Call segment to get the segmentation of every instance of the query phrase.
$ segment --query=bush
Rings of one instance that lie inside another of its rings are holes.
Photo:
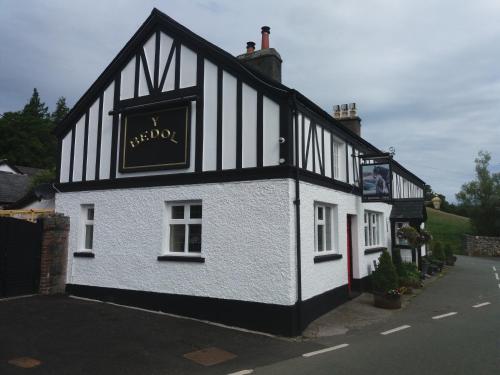
[[[398,271],[399,277],[399,282],[401,286],[410,287],[419,287],[421,282],[420,281],[420,273],[417,268],[415,264],[411,263],[402,263]]]
[[[372,274],[372,283],[374,291],[382,293],[386,293],[390,290],[396,289],[399,285],[397,272],[391,257],[387,251],[383,251],[379,259],[379,263],[376,269]]]
[[[446,259],[453,257],[453,251],[450,244],[446,244],[444,248],[444,251]]]
[[[403,267],[403,263],[400,250],[399,249],[395,249],[392,253],[392,260],[397,272],[398,276],[401,277],[405,276],[405,271]]]
[[[445,261],[445,254],[442,248],[442,246],[440,242],[436,242],[433,247],[432,255],[433,257],[434,258],[440,261]]]

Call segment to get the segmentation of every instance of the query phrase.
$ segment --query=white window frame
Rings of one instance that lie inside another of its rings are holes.
[[[166,209],[165,220],[165,228],[164,232],[165,234],[163,244],[163,255],[197,257],[201,257],[203,253],[203,226],[202,222],[203,218],[203,206],[201,200],[195,200],[191,201],[170,201],[165,204]],[[174,225],[176,224],[184,225],[184,251],[180,252],[172,251],[170,248],[170,225]],[[189,224],[197,224],[201,225],[201,247],[200,252],[189,252]],[[184,219],[172,219],[172,206],[184,206]],[[190,206],[201,206],[202,212],[201,218],[190,218]]]
[[[364,238],[365,248],[383,247],[384,238],[384,222],[383,213],[379,212],[365,210],[364,215]]]
[[[315,255],[337,253],[339,252],[338,245],[338,229],[337,206],[332,204],[315,202],[314,207],[314,249]],[[327,212],[329,212],[330,218],[330,243],[331,247],[327,249],[327,222],[326,218]],[[322,226],[323,245],[321,249],[319,245],[318,226]],[[319,212],[321,208],[323,211],[323,218],[319,219]]]
[[[95,209],[94,204],[81,204],[81,225],[80,236],[79,247],[78,251],[83,252],[94,252],[95,226]],[[88,224],[92,226],[92,247],[87,249],[86,245],[86,233]],[[93,220],[88,219],[88,213],[89,209],[93,209]]]

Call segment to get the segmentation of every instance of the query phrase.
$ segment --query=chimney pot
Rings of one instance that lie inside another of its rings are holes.
[[[270,27],[268,26],[262,26],[261,30],[262,36],[261,49],[268,49],[269,47],[269,41]]]
[[[334,116],[337,120],[338,119],[341,117],[341,112],[340,105],[334,105]]]
[[[334,105],[333,110],[334,108],[334,118],[340,122],[343,126],[359,136],[361,136],[361,120],[357,114],[357,108],[356,103],[349,103],[351,104]]]
[[[246,52],[247,54],[252,53],[255,51],[255,42],[251,41],[249,41],[248,43],[247,41]]]
[[[258,50],[255,50],[255,42],[247,42],[246,53],[237,56],[238,60],[243,64],[252,69],[276,81],[281,82],[281,71],[282,59],[278,52],[273,48],[269,48],[269,41],[270,27],[266,26],[262,26],[262,49]]]
[[[350,103],[349,106],[349,117],[356,117],[357,114],[356,103]]]
[[[345,118],[348,117],[348,104],[342,104],[341,107],[341,118]]]

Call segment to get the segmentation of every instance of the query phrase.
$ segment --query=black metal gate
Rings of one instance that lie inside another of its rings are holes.
[[[0,297],[7,297],[34,293],[38,292],[40,276],[41,241],[42,239],[42,226],[41,222],[34,223],[24,220],[15,219],[7,217],[0,217]]]

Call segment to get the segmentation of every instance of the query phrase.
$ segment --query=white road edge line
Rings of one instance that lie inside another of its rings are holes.
[[[302,356],[306,358],[332,351],[336,350],[349,346],[349,344],[341,344],[336,346],[327,348],[320,350],[307,353],[303,354]]]
[[[475,308],[479,308],[484,306],[492,304],[489,302],[483,302],[485,303],[480,303],[473,306],[471,307]]]
[[[188,317],[160,311],[149,310],[143,308],[109,302],[104,301],[100,300],[92,299],[71,295],[68,296],[74,299],[92,302],[101,303],[123,308],[154,314],[168,316],[180,319],[189,320],[203,323],[211,325],[228,329],[260,335],[274,338],[281,339],[281,338],[275,335],[263,332],[255,331],[238,327],[231,326],[220,323],[213,322],[205,320]]]
[[[450,313],[439,315],[431,318],[435,320],[440,319],[451,316],[458,314],[457,312],[450,312]]]
[[[28,298],[36,296],[38,294],[32,294],[28,295],[14,296],[12,297],[0,298],[0,302],[5,302],[13,300]]]
[[[394,333],[411,327],[410,325],[404,325],[399,327],[386,331],[379,333],[382,335],[386,335]]]
[[[495,276],[496,280],[499,280],[499,276],[498,273],[495,273]]]
[[[253,372],[253,370],[249,369],[245,370],[242,370],[228,374],[229,375],[245,375],[252,374]]]

